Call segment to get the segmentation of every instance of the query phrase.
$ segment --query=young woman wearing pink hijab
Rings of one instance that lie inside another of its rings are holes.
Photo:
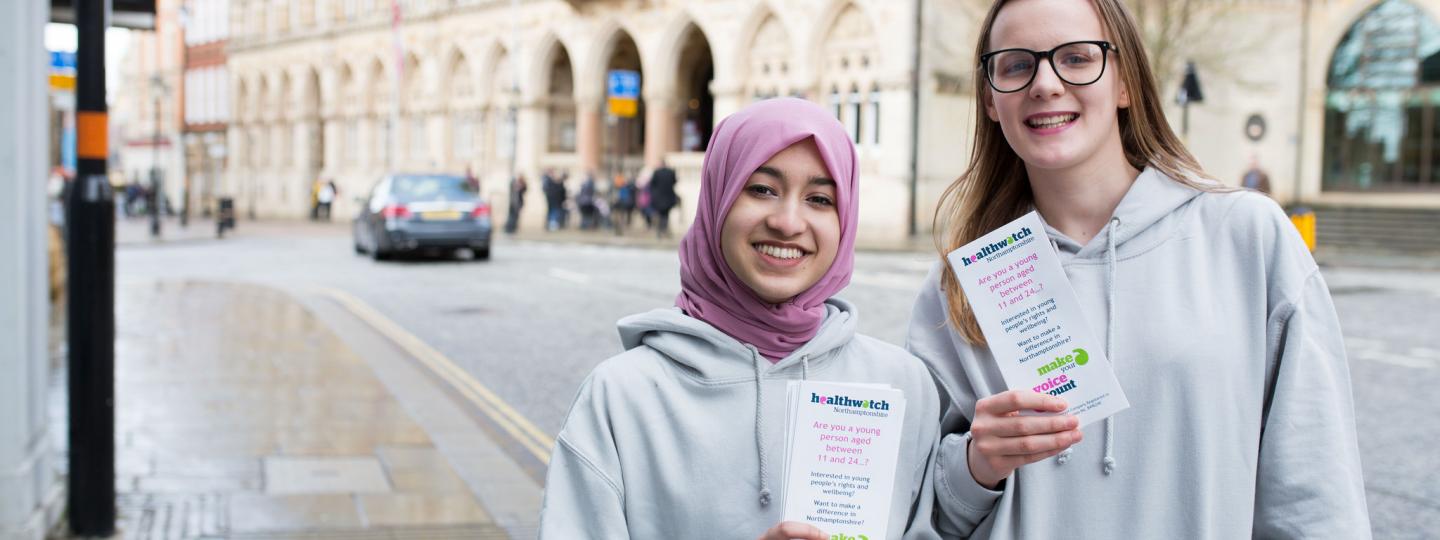
[[[907,407],[887,538],[933,538],[929,465],[938,431],[938,398],[932,379],[921,362],[900,348],[856,333],[856,307],[833,296],[851,280],[858,205],[855,151],[842,126],[819,105],[787,97],[755,103],[720,122],[706,152],[696,218],[680,245],[681,289],[674,306],[628,317],[618,322],[624,352],[601,363],[583,383],[557,441],[548,470],[540,538],[638,538],[827,539],[825,533],[809,525],[782,521],[780,490],[787,382],[801,379],[885,384],[905,392]]]

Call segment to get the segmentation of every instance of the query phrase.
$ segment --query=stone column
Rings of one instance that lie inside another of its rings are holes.
[[[658,92],[645,96],[646,120],[644,161],[647,166],[657,166],[667,153],[679,150],[680,112],[678,108],[678,98],[673,91]]]
[[[47,176],[48,134],[46,79],[43,32],[49,16],[48,2],[0,2],[0,32],[7,37],[0,41],[0,72],[13,75],[0,89],[0,131],[0,185],[0,251],[8,262],[0,266],[0,538],[39,540],[57,517],[63,500],[51,460],[47,390],[47,363],[49,310],[47,276],[48,244],[47,205],[44,180]]]
[[[602,143],[601,139],[602,129],[601,104],[599,99],[577,99],[576,121],[577,139],[577,151],[579,155],[580,168],[584,170],[599,170],[601,163]]]
[[[716,79],[710,83],[711,92],[714,98],[713,112],[714,122],[717,124],[726,117],[738,111],[747,104],[747,98],[744,94],[744,87],[738,81],[732,82],[726,82]]]

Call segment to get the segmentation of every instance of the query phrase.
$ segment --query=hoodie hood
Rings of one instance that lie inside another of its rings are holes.
[[[1122,259],[1154,247],[1168,239],[1178,228],[1181,220],[1163,220],[1203,193],[1173,180],[1154,167],[1147,167],[1136,179],[1117,207],[1107,227],[1086,245],[1081,245],[1046,223],[1046,232],[1054,243],[1056,250],[1067,263],[1071,259],[1103,261],[1112,236],[1118,257]]]
[[[705,322],[686,315],[677,307],[652,310],[623,318],[617,324],[622,346],[627,350],[646,345],[662,353],[666,357],[683,366],[702,380],[715,380],[755,376],[752,361],[753,346],[743,343]],[[812,362],[821,361],[851,341],[855,334],[858,315],[853,305],[847,301],[833,297],[824,302],[825,316],[817,335],[772,366],[765,366],[767,372],[778,371],[798,363],[805,357]]]

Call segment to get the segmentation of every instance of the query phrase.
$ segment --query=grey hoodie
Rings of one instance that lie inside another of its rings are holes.
[[[938,441],[939,409],[935,384],[923,364],[901,348],[855,333],[856,312],[847,301],[831,298],[822,328],[811,341],[774,365],[754,350],[702,321],[684,315],[678,308],[659,309],[620,320],[619,329],[625,352],[600,363],[582,385],[555,444],[547,476],[540,534],[541,539],[622,538],[653,539],[703,538],[752,540],[782,520],[779,494],[782,483],[786,382],[799,379],[887,384],[904,392],[907,403],[888,538],[939,538],[932,525],[934,496],[928,479],[930,460]]]
[[[1337,317],[1325,282],[1293,226],[1273,201],[1252,192],[1200,193],[1147,168],[1123,198],[1107,227],[1084,247],[1046,226],[1091,327],[1103,343],[1131,406],[1108,422],[1084,428],[1085,439],[1066,454],[1019,468],[997,492],[980,487],[969,472],[966,448],[976,400],[1007,390],[988,348],[971,347],[946,324],[946,300],[939,287],[940,264],[933,268],[914,309],[906,347],[927,362],[941,387],[944,434],[934,476],[939,504],[938,528],[948,535],[988,538],[1148,539],[1153,538],[1370,538],[1370,531],[1355,431],[1349,373]]]

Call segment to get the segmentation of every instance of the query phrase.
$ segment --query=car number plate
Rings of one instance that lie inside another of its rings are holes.
[[[455,210],[445,210],[445,212],[420,212],[420,217],[422,217],[429,222],[453,222],[461,216],[461,214]]]

